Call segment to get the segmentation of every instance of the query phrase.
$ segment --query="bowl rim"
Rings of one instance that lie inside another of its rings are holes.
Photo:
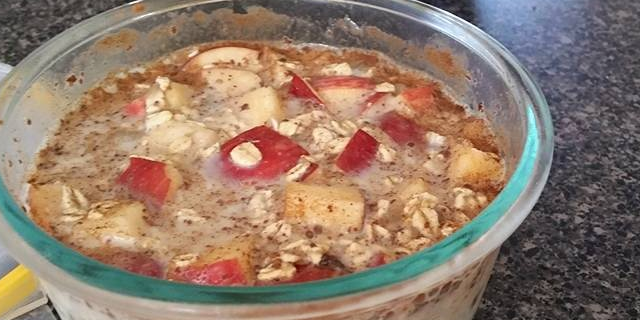
[[[492,57],[505,65],[519,83],[518,91],[525,104],[522,108],[526,122],[526,138],[516,169],[502,191],[479,215],[462,228],[433,246],[419,252],[380,267],[332,279],[307,283],[259,287],[212,287],[172,282],[133,274],[88,258],[61,243],[43,231],[32,222],[9,192],[0,175],[0,207],[2,214],[0,221],[0,239],[19,260],[29,260],[34,254],[44,257],[50,264],[86,284],[119,294],[154,300],[187,303],[239,304],[297,302],[331,298],[373,290],[415,278],[445,263],[482,237],[491,229],[499,226],[506,216],[514,216],[513,221],[502,231],[501,240],[492,240],[494,246],[481,249],[486,253],[498,247],[515,229],[528,214],[540,194],[548,176],[553,150],[553,130],[548,106],[541,91],[532,78],[516,58],[494,39],[473,25],[443,10],[412,0],[366,0],[362,1],[336,0],[336,2],[370,6],[402,14],[418,20],[421,15],[433,15],[459,29],[483,46]],[[33,74],[36,79],[39,71],[33,70],[34,62],[51,55],[51,51],[60,51],[59,42],[68,41],[74,32],[82,29],[86,32],[103,28],[106,21],[120,21],[116,26],[141,17],[132,14],[131,6],[142,3],[149,7],[156,7],[148,0],[126,4],[97,15],[78,24],[47,42],[22,61],[9,75],[0,88],[1,92],[18,73]],[[14,241],[25,241],[34,251],[19,252]],[[47,268],[51,266],[29,265],[37,274],[50,274]],[[180,2],[185,6],[207,2],[219,2],[224,0],[195,1]],[[480,256],[480,252],[476,248],[476,254],[468,256],[467,263]],[[0,101],[0,110],[11,102]],[[24,82],[22,86],[26,89],[31,83]],[[77,41],[88,41],[93,38],[86,38]],[[150,14],[160,14],[158,10]]]

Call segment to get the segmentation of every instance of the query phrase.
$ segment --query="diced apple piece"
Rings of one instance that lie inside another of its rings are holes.
[[[401,96],[407,104],[417,111],[423,111],[432,108],[435,101],[435,96],[436,89],[435,85],[426,85],[428,86],[423,86],[404,90],[401,94]]]
[[[254,71],[259,71],[262,67],[259,60],[259,51],[247,48],[239,47],[230,46],[224,47],[214,48],[200,53],[188,61],[183,68],[183,70],[191,71],[198,68],[201,68],[212,65],[214,66],[219,65],[226,66]]]
[[[135,249],[140,239],[142,238],[149,226],[145,220],[145,216],[146,208],[141,202],[125,202],[115,204],[96,213],[97,217],[90,217],[81,224],[76,225],[77,231],[84,230],[103,243],[117,247],[128,249]],[[82,235],[79,231],[76,235]]]
[[[184,266],[179,265],[176,258],[169,264],[167,277],[168,279],[204,285],[227,286],[248,285],[254,284],[255,279],[255,273],[253,267],[253,259],[252,255],[253,245],[253,241],[238,241],[221,246],[199,257],[195,261]]]
[[[233,101],[233,105],[238,116],[238,117],[247,128],[251,128],[265,124],[271,119],[280,120],[284,119],[285,115],[280,99],[276,90],[270,87],[263,87],[247,93]]]
[[[406,181],[403,186],[400,186],[400,191],[398,192],[398,196],[401,200],[405,202],[410,199],[413,195],[425,192],[429,189],[424,179],[420,178],[413,178]]]
[[[169,120],[153,128],[148,132],[147,139],[152,150],[156,150],[163,153],[180,153],[188,156],[185,152],[193,147],[197,149],[204,149],[212,145],[219,140],[219,136],[212,130],[193,122],[186,122],[173,120]]]
[[[308,152],[290,139],[265,126],[259,126],[244,132],[223,144],[220,149],[220,170],[223,175],[240,180],[256,179],[263,180],[274,179],[285,173],[297,165],[301,156],[308,155]],[[240,145],[249,142],[260,151],[260,159],[258,163],[249,167],[239,165],[234,162],[231,156],[232,151]]]
[[[379,252],[374,255],[369,263],[368,267],[373,268],[381,266],[387,263],[388,259],[388,258],[383,252]]]
[[[152,147],[156,148],[167,149],[172,143],[185,137],[189,137],[191,135],[198,129],[196,124],[172,120],[170,120],[155,127],[149,131],[147,138]]]
[[[118,267],[122,268],[130,272],[150,277],[158,278],[162,278],[162,268],[158,262],[152,258],[148,256],[141,253],[135,253],[131,252],[126,254],[122,254],[114,258],[116,259],[113,263]]]
[[[289,94],[294,97],[305,99],[309,100],[319,105],[323,105],[322,101],[319,97],[317,92],[313,89],[309,83],[301,77],[293,73],[289,90]]]
[[[171,280],[175,280],[202,285],[217,286],[240,286],[247,285],[248,281],[238,260],[234,259],[227,259],[213,262],[208,264],[194,265],[178,269]]]
[[[130,272],[150,277],[161,278],[163,277],[163,271],[161,265],[151,257],[146,254],[139,252],[134,252],[111,247],[100,247],[87,252],[88,256],[101,262],[107,264],[123,269]]]
[[[36,223],[47,231],[51,232],[56,219],[62,212],[62,205],[61,203],[63,190],[62,192],[63,184],[52,183],[51,184],[41,185],[34,185],[30,186],[28,199],[29,201],[29,209],[30,216]]]
[[[139,157],[131,157],[129,167],[117,178],[117,183],[126,187],[134,198],[144,201],[155,207],[160,207],[166,200],[170,200],[182,183],[182,178],[177,169],[170,165],[162,162]]]
[[[39,186],[32,185],[29,189],[29,203],[31,211],[33,212],[37,211],[37,215],[50,216],[58,216],[61,212],[61,206],[62,192],[63,185],[58,183],[50,183],[52,184],[38,185]]]
[[[286,185],[285,196],[285,204],[284,215],[286,220],[291,223],[301,223],[312,226],[317,225],[322,226],[325,230],[329,230],[346,233],[359,230],[362,225],[364,217],[364,199],[358,188],[347,186],[335,186],[315,185],[292,182]]]
[[[380,128],[387,134],[397,143],[402,145],[410,143],[414,143],[417,144],[421,142],[423,136],[422,129],[418,124],[394,111],[392,111],[383,115],[380,119]]]
[[[375,92],[375,93],[369,96],[364,102],[361,106],[361,110],[360,112],[361,114],[365,112],[371,107],[375,105],[386,97],[391,95],[389,93],[381,92]]]
[[[250,71],[226,68],[213,68],[203,70],[202,75],[207,82],[209,87],[214,90],[216,95],[223,99],[239,96],[261,87],[261,78],[256,74]]]
[[[319,267],[312,265],[306,265],[302,266],[296,267],[296,272],[292,278],[288,280],[280,282],[281,284],[288,283],[299,283],[315,281],[332,278],[338,276],[340,273],[340,271],[332,269]]]
[[[403,98],[399,96],[394,96],[388,93],[383,95],[378,94],[371,96],[370,99],[378,98],[376,100],[370,103],[365,103],[361,116],[363,118],[375,121],[378,121],[382,115],[395,110],[400,110],[409,108],[406,104]]]
[[[351,76],[330,76],[314,79],[311,84],[317,91],[321,99],[329,111],[341,119],[350,119],[359,115],[363,111],[368,99],[377,93],[374,90],[375,86],[370,79],[366,78]]]
[[[375,159],[379,143],[376,139],[364,131],[359,129],[350,140],[342,152],[336,160],[336,165],[342,170],[347,173],[358,173],[369,167],[374,159]]]
[[[194,90],[188,85],[183,84],[176,82],[171,82],[171,83],[165,92],[165,97],[167,104],[168,108],[175,110],[179,110],[184,107],[188,107],[194,94]]]
[[[481,151],[475,148],[469,143],[456,144],[452,149],[452,158],[451,163],[448,169],[448,174],[452,181],[456,185],[468,185],[478,189],[483,189],[484,187],[496,185],[502,180],[504,173],[504,169],[499,157],[492,153]]]
[[[132,101],[125,106],[123,111],[126,116],[131,117],[137,118],[140,117],[144,117],[146,113],[146,102],[144,97],[140,98],[138,98]]]

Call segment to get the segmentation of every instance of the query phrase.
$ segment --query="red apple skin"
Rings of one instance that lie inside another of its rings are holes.
[[[289,89],[289,95],[299,98],[309,100],[319,105],[323,105],[322,101],[318,95],[308,82],[301,77],[294,73],[292,74],[292,78]]]
[[[358,173],[370,167],[376,155],[378,146],[379,144],[377,140],[364,131],[359,129],[350,140],[343,151],[338,157],[336,161],[336,166],[346,173]]]
[[[238,180],[268,180],[276,178],[285,173],[297,164],[301,156],[310,154],[308,152],[292,140],[263,125],[248,130],[231,139],[222,145],[220,151],[220,169],[222,174],[228,177]],[[256,165],[252,167],[244,167],[238,166],[231,161],[230,153],[236,146],[245,142],[252,142],[262,154],[262,160]]]
[[[244,286],[248,284],[248,280],[245,275],[240,264],[237,259],[226,259],[209,264],[197,265],[191,265],[181,268],[177,268],[171,272],[171,280],[192,283],[200,285],[213,286]]]
[[[374,90],[376,85],[368,78],[352,76],[326,76],[312,79],[311,84],[317,91],[318,95],[322,100],[326,109],[331,113],[341,119],[351,119],[356,117],[362,113],[372,101],[380,98]]]
[[[127,251],[110,247],[103,247],[101,248],[97,248],[87,253],[88,256],[99,261],[130,272],[150,277],[159,278],[164,278],[164,271],[160,263],[151,257],[143,253]]]
[[[161,162],[138,157],[131,157],[129,166],[117,179],[118,184],[126,187],[134,198],[151,204],[155,206],[162,206],[166,199],[170,189],[172,181],[168,176],[166,172],[166,164]]]
[[[295,275],[291,279],[284,282],[285,283],[300,283],[320,280],[332,278],[339,275],[339,271],[333,270],[334,269],[323,268],[311,265],[307,265],[303,266],[296,266],[297,270]]]
[[[375,254],[370,262],[368,266],[371,268],[378,267],[383,265],[387,263],[387,259],[385,254],[381,252],[380,252],[376,254]]]
[[[132,255],[124,255],[116,258],[120,261],[115,262],[117,265],[130,272],[150,277],[158,278],[162,277],[163,270],[159,263],[150,257],[141,254],[135,253],[128,253]]]
[[[423,111],[431,109],[434,105],[435,101],[436,85],[428,85],[419,87],[407,89],[402,92],[401,95],[405,100],[410,107],[417,111]]]
[[[413,121],[405,117],[394,111],[391,111],[381,116],[380,121],[380,128],[397,143],[402,145],[410,143],[418,144],[422,141],[423,131],[421,127]]]
[[[375,92],[365,100],[366,101],[362,104],[360,114],[364,113],[364,112],[376,103],[388,95],[388,93],[380,92]]]
[[[319,165],[315,163],[311,163],[309,167],[302,177],[301,176],[300,181],[305,181],[308,177],[312,175],[319,166]]]
[[[138,98],[128,103],[124,108],[124,114],[129,117],[138,118],[144,117],[146,114],[146,103],[144,98]]]

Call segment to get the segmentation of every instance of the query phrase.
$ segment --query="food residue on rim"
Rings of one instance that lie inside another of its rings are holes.
[[[134,13],[140,13],[144,11],[146,9],[144,4],[140,3],[137,3],[133,5],[132,8],[131,8]]]
[[[115,33],[107,35],[102,38],[96,42],[95,47],[98,50],[116,50],[114,49],[126,50],[130,49],[135,45],[139,38],[139,32],[133,29],[129,29],[125,28]]]
[[[446,74],[450,76],[458,77],[463,76],[467,76],[467,72],[465,70],[457,61],[452,52],[446,49],[438,48],[430,46],[425,46],[424,51],[424,57],[434,66],[439,70]]]

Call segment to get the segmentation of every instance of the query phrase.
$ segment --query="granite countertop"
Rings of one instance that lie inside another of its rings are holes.
[[[538,80],[549,102],[556,130],[556,148],[549,182],[532,214],[504,245],[477,319],[640,319],[640,215],[637,211],[640,206],[640,69],[640,1],[628,0],[474,0],[427,1],[453,13],[482,28],[512,51]],[[46,40],[85,18],[124,2],[120,0],[88,1],[71,0],[49,1],[3,0],[0,12],[0,61],[15,64]]]

